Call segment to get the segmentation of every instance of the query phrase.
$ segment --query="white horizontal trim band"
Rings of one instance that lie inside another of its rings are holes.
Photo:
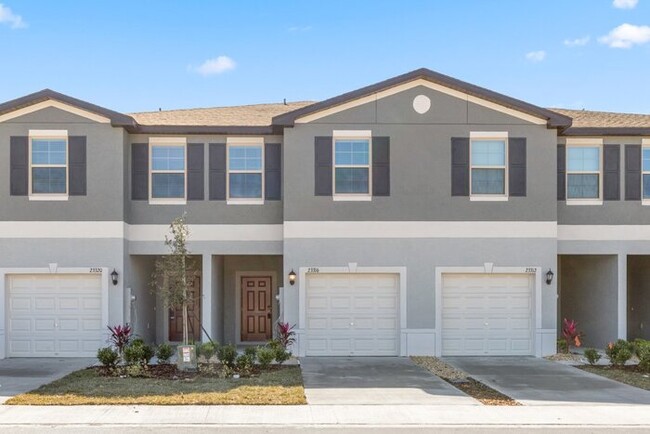
[[[383,222],[351,221],[325,222],[321,221],[307,222],[303,221],[284,222],[284,238],[291,238],[557,238],[557,222],[518,222],[504,221],[496,222],[482,221],[472,222],[434,221],[420,222],[389,221]]]
[[[507,139],[508,137],[508,132],[491,132],[487,131],[483,132],[472,132],[474,131],[470,132],[470,138],[473,139]]]
[[[603,145],[604,141],[602,137],[600,138],[585,138],[567,137],[566,140],[566,145]]]
[[[153,145],[158,144],[171,144],[184,145],[188,142],[186,137],[167,137],[153,136],[149,138],[149,143]]]
[[[95,222],[81,221],[62,222],[58,221],[18,221],[0,222],[0,238],[14,239],[19,238],[43,238],[70,239],[81,238],[92,239],[125,238],[130,241],[164,241],[164,237],[169,233],[169,225],[130,225],[120,221],[99,221]],[[190,235],[190,241],[283,241],[283,225],[279,224],[224,225],[199,224],[189,225]]]
[[[650,241],[650,225],[558,225],[558,241]]]
[[[68,130],[32,130],[30,129],[28,133],[30,138],[67,138],[68,134]]]
[[[240,144],[247,145],[245,144],[256,145],[264,145],[264,137],[227,137],[226,141],[228,145],[235,145]]]

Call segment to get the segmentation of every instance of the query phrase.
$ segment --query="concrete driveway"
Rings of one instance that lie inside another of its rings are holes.
[[[325,404],[347,405],[351,404],[364,405],[376,404],[399,405],[406,404],[433,405],[481,405],[477,401],[454,388],[446,382],[417,366],[409,358],[383,357],[309,357],[300,359],[307,403],[314,405]]]
[[[444,361],[464,371],[474,378],[526,405],[556,405],[563,404],[576,405],[599,404],[650,404],[650,392],[582,371],[577,368],[539,358],[527,357],[446,357]]]
[[[0,360],[0,404],[4,402],[11,397],[34,389],[60,378],[72,372],[92,365],[97,360],[90,358],[13,358]]]

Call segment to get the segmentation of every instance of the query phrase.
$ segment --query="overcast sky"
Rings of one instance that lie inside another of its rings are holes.
[[[367,0],[287,1],[168,1],[164,0],[88,1],[0,0],[0,101],[12,99],[47,87],[121,112],[230,105],[303,100],[322,100],[423,66],[540,106],[650,113],[650,0],[465,0],[391,1]]]

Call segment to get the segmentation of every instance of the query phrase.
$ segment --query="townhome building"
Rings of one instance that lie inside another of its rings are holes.
[[[190,249],[197,261],[189,325],[192,339],[254,346],[272,338],[277,320],[294,324],[298,338],[292,352],[299,356],[518,355],[544,356],[555,353],[562,318],[576,319],[587,346],[601,347],[618,338],[650,337],[650,115],[542,108],[423,68],[325,101],[269,104],[122,114],[48,89],[0,104],[0,347],[0,357],[92,357],[106,342],[108,325],[127,323],[147,342],[179,342],[182,336],[180,312],[167,308],[150,286],[155,260],[169,251],[164,242],[171,220],[185,214],[190,230]]]

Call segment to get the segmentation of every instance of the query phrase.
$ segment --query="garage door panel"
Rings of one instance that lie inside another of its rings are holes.
[[[443,278],[442,299],[442,355],[532,355],[532,277],[526,274],[503,275],[497,274],[444,274]]]
[[[56,301],[54,297],[47,297],[40,295],[35,294],[34,297],[34,309],[36,312],[41,311],[46,311],[53,312],[56,308]]]

